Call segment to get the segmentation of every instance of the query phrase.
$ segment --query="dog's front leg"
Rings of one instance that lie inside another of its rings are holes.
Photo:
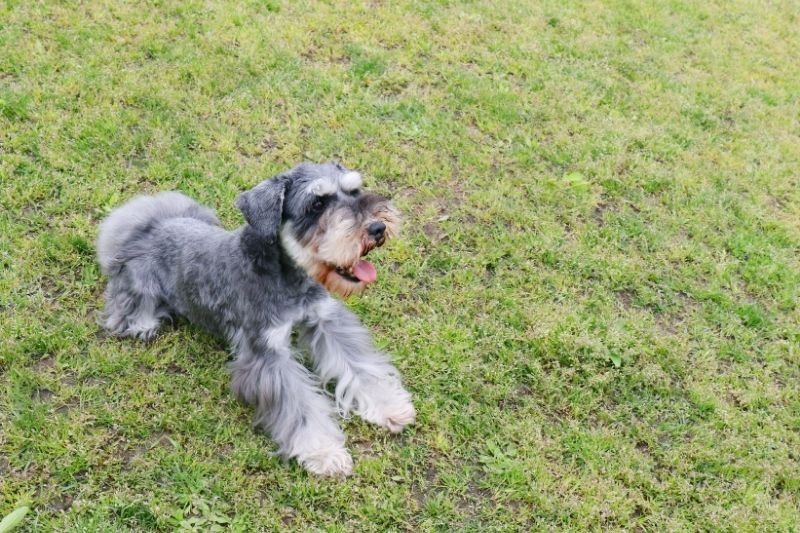
[[[238,342],[236,359],[232,364],[232,389],[239,399],[256,407],[255,424],[267,430],[278,445],[280,454],[287,458],[295,458],[310,472],[320,475],[349,475],[352,470],[352,459],[344,446],[345,436],[333,418],[333,406],[330,400],[324,396],[311,374],[292,357],[290,346],[291,323],[268,329],[256,338]]]
[[[356,316],[334,298],[327,298],[309,308],[301,340],[308,346],[315,371],[323,383],[336,380],[335,395],[338,409],[344,414],[354,407],[355,412],[364,419],[395,432],[401,431],[405,426],[414,422],[416,414],[410,395],[402,385],[399,374],[386,355],[375,348],[368,332],[360,323]]]

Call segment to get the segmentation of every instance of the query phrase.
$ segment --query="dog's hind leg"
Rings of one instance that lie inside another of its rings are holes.
[[[278,453],[286,458],[296,458],[299,463],[312,473],[320,475],[349,475],[352,470],[352,460],[344,445],[345,437],[333,418],[333,405],[323,394],[318,385],[305,367],[293,358],[290,349],[291,323],[269,330],[257,339],[245,340],[235,343],[238,358],[231,364],[233,393],[242,401],[256,407],[255,424],[268,431],[279,447]]]
[[[102,315],[101,323],[105,329],[115,335],[123,337],[134,337],[146,340],[152,339],[158,331],[162,319],[169,316],[169,312],[160,300],[159,296],[151,284],[143,283],[127,269],[123,269],[111,278],[104,293],[106,305]]]
[[[375,348],[368,332],[345,306],[332,298],[326,298],[309,310],[301,341],[308,346],[315,371],[323,382],[336,381],[335,395],[338,408],[345,415],[352,407],[357,414],[367,421],[385,427],[393,432],[398,432],[415,420],[416,412],[411,401],[411,396],[402,385],[397,369],[391,364],[387,356]]]

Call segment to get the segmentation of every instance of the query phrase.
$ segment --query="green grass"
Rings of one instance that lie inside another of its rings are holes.
[[[790,1],[447,2],[298,2],[270,1],[28,2],[4,0],[0,13],[0,517],[22,502],[32,506],[22,528],[30,531],[224,529],[243,531],[308,528],[326,531],[729,530],[795,530],[800,522],[800,100],[800,6]],[[380,281],[367,295],[349,302],[400,367],[419,407],[418,424],[395,438],[354,418],[343,423],[357,466],[348,480],[317,479],[273,457],[271,441],[250,428],[250,411],[230,398],[224,344],[182,323],[147,344],[106,337],[95,324],[104,282],[93,257],[97,223],[110,209],[137,193],[178,188],[215,208],[228,228],[242,223],[232,203],[236,193],[304,159],[333,159],[364,171],[369,187],[392,195],[406,218],[403,237],[377,254]]]

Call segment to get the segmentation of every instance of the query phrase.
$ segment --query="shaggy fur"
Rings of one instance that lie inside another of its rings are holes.
[[[360,292],[376,278],[375,268],[362,257],[395,234],[399,218],[389,201],[361,190],[361,175],[334,163],[318,165],[306,162],[241,194],[235,202],[248,222],[233,232],[223,230],[213,212],[176,191],[138,197],[112,212],[101,225],[97,246],[100,268],[109,278],[105,294],[104,328],[117,335],[151,339],[164,319],[178,314],[229,340],[236,359],[231,363],[232,390],[239,399],[255,407],[255,423],[270,433],[283,457],[296,459],[312,473],[324,475],[350,474],[353,461],[344,446],[345,437],[333,416],[335,408],[342,415],[353,411],[366,420],[396,432],[414,421],[415,411],[410,398],[388,357],[375,348],[367,331],[344,305],[330,296],[325,288],[344,296]],[[293,328],[309,356],[313,375],[298,359],[290,344]],[[333,403],[319,385],[336,382]]]

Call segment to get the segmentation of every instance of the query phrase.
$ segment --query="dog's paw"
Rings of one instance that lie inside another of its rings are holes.
[[[356,412],[360,417],[369,422],[386,428],[393,433],[399,433],[406,426],[411,424],[415,421],[416,411],[411,401],[411,395],[397,382],[376,382],[362,389],[357,397],[357,407]]]
[[[377,409],[373,409],[363,412],[359,412],[359,415],[366,420],[387,429],[393,433],[400,433],[406,426],[414,423],[416,415],[415,407],[409,402],[400,404],[383,406]]]
[[[312,451],[303,457],[298,457],[298,460],[302,466],[312,474],[323,476],[347,476],[352,473],[353,465],[353,461],[348,451],[342,447],[336,447]]]
[[[128,337],[137,338],[146,342],[152,340],[158,332],[160,325],[160,321],[156,318],[147,316],[139,317],[136,321],[125,317],[119,317],[111,316],[106,319],[103,325],[111,334],[120,337]]]
[[[409,402],[400,409],[394,412],[390,413],[385,417],[383,426],[393,433],[398,433],[402,431],[405,426],[415,423],[416,411],[413,405]]]

